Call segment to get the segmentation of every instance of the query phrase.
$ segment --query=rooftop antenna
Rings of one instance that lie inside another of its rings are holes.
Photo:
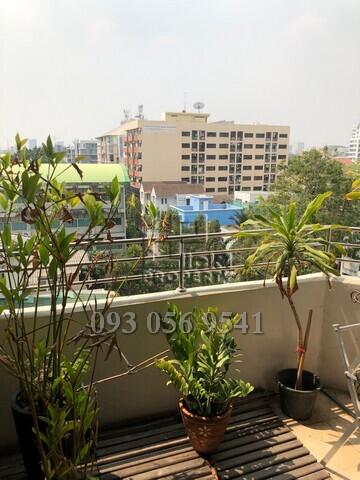
[[[141,104],[139,105],[138,106],[138,114],[136,116],[137,119],[142,119],[144,118],[143,113],[143,105]]]
[[[184,92],[184,102],[183,109],[183,113],[185,113],[187,108],[187,92]]]
[[[200,112],[205,106],[206,105],[202,102],[195,102],[193,106],[198,112],[199,114]]]
[[[128,122],[130,118],[130,110],[128,109],[123,109],[123,119],[122,123]]]

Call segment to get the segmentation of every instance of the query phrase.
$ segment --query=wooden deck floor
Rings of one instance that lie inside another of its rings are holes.
[[[102,433],[99,441],[98,454],[98,463],[101,479],[108,480],[122,479],[127,480],[189,480],[193,479],[214,480],[218,478],[222,480],[234,479],[251,480],[269,479],[284,480],[298,479],[307,480],[323,480],[331,478],[329,474],[297,439],[291,431],[272,411],[266,396],[255,396],[237,404],[220,448],[215,454],[206,459],[199,456],[193,449],[188,441],[179,417],[171,416],[158,420],[121,428]],[[21,480],[25,478],[19,458],[13,457],[11,462],[0,461],[0,479]]]

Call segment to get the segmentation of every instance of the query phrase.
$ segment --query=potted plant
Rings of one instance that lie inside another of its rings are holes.
[[[109,290],[101,308],[96,300],[96,290],[90,289],[91,277],[99,262],[108,265],[105,272],[109,277],[114,262],[110,252],[102,251],[101,255],[90,255],[97,247],[98,240],[113,242],[111,234],[121,202],[121,186],[117,176],[100,191],[69,190],[62,178],[67,169],[74,169],[81,180],[83,174],[80,163],[64,163],[64,153],[55,151],[50,136],[42,147],[38,158],[30,158],[25,141],[16,135],[17,152],[11,156],[9,152],[0,156],[0,208],[3,227],[0,233],[0,294],[1,298],[0,309],[1,321],[5,323],[5,333],[0,340],[0,362],[10,374],[18,379],[19,389],[12,402],[12,410],[28,479],[71,479],[86,478],[93,472],[97,437],[97,413],[95,370],[100,349],[106,348],[108,357],[112,351],[118,351],[120,362],[124,357],[117,343],[116,331],[99,325],[93,321],[94,305],[98,313],[104,314],[110,307],[114,297]],[[87,213],[88,224],[80,231],[73,226],[79,208]],[[15,234],[11,230],[14,222],[22,222],[27,228],[27,235]],[[40,315],[44,292],[49,300],[46,320]],[[73,312],[80,307],[86,318],[84,323],[78,324]],[[28,299],[33,299],[33,307],[28,316]],[[136,366],[129,369],[132,374],[136,371]]]
[[[308,347],[313,310],[309,310],[306,326],[300,316],[293,298],[298,289],[298,275],[305,272],[318,271],[323,272],[330,281],[331,275],[340,275],[334,266],[336,259],[335,255],[328,250],[328,241],[321,236],[321,232],[337,227],[310,223],[311,219],[321,207],[325,200],[332,195],[330,191],[319,195],[309,203],[303,214],[298,219],[296,203],[291,203],[288,208],[279,213],[266,203],[263,204],[264,215],[254,213],[254,219],[249,219],[241,225],[240,230],[236,235],[237,238],[260,237],[262,241],[255,247],[255,251],[245,260],[243,273],[247,273],[251,268],[260,264],[265,265],[266,271],[265,275],[271,272],[277,284],[283,299],[285,298],[290,306],[297,329],[297,343],[296,347],[297,361],[297,367],[280,371],[277,378],[279,387],[282,408],[286,414],[295,419],[305,419],[311,417],[319,385],[319,378],[312,373],[304,370],[304,362]],[[242,230],[248,226],[257,228],[257,230]]]
[[[232,314],[228,319],[216,320],[217,313],[215,309],[210,308],[206,311],[195,307],[190,315],[183,315],[176,305],[169,304],[168,311],[162,319],[162,325],[174,359],[162,359],[155,362],[158,367],[170,377],[168,384],[172,384],[179,390],[181,397],[179,404],[182,419],[192,445],[199,453],[208,454],[214,452],[218,447],[230,417],[232,409],[232,400],[237,397],[244,397],[254,390],[252,386],[240,379],[228,378],[227,374],[231,364],[238,357],[236,344],[231,332],[234,326],[239,321],[239,316]]]

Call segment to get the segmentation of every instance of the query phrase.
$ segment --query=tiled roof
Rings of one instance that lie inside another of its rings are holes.
[[[190,184],[185,182],[177,181],[162,181],[158,182],[143,182],[142,185],[145,193],[150,193],[154,187],[157,196],[167,197],[170,196],[174,196],[177,194],[204,194],[204,189],[203,185],[195,184]]]

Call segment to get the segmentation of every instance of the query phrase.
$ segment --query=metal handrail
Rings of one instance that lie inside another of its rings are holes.
[[[229,255],[242,252],[251,251],[256,249],[256,245],[249,247],[231,247],[214,250],[186,251],[186,241],[194,240],[235,237],[236,232],[212,232],[208,233],[171,235],[165,238],[153,236],[152,239],[155,245],[163,245],[169,242],[177,242],[179,246],[179,251],[175,253],[160,253],[148,255],[141,257],[106,258],[97,260],[95,265],[104,265],[110,262],[114,264],[129,263],[129,262],[159,260],[178,260],[178,269],[174,270],[148,272],[139,274],[100,278],[96,279],[90,278],[85,280],[86,285],[111,284],[127,281],[131,281],[152,279],[169,275],[178,277],[178,291],[185,291],[185,276],[197,273],[214,272],[222,272],[238,270],[244,267],[244,264],[226,265],[215,265],[203,268],[186,268],[186,259],[204,256]],[[106,239],[101,239],[95,242],[94,246],[98,247],[117,246],[124,246],[134,244],[146,244],[149,240],[146,236],[131,239],[123,238],[115,238],[111,241]],[[332,226],[328,226],[328,234],[326,240],[327,244],[325,248],[329,251],[334,244],[342,245],[347,248],[360,249],[360,244],[341,242],[332,242]],[[91,242],[84,240],[78,243],[74,241],[71,245],[78,249],[86,247]],[[28,286],[28,290],[48,290],[49,284]],[[352,261],[355,263],[360,263],[359,259],[340,258],[335,259],[339,265],[344,262]],[[353,232],[360,232],[360,227],[344,227],[336,230],[341,230]],[[249,229],[247,233],[265,233],[272,229]],[[260,263],[253,266],[260,268],[265,268],[270,265],[274,265],[274,261],[270,263]],[[80,264],[84,266],[94,265],[94,261],[85,261]],[[68,263],[65,268],[77,267],[79,263]],[[74,281],[73,286],[82,285],[85,281]],[[4,269],[0,269],[0,273],[9,273],[11,270]],[[315,241],[313,245],[319,245]],[[26,270],[32,270],[32,267]],[[0,255],[2,251],[0,248]]]

